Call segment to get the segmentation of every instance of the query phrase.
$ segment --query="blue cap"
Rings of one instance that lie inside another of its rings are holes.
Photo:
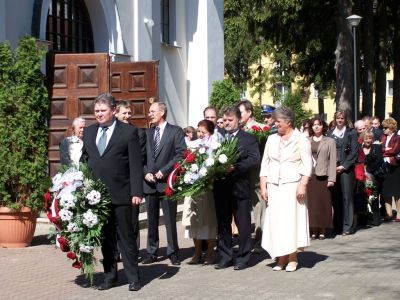
[[[262,114],[264,115],[268,114],[272,114],[272,113],[275,109],[275,107],[270,105],[262,105]]]

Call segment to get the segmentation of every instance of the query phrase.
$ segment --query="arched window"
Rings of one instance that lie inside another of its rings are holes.
[[[83,0],[52,0],[49,9],[47,18],[46,39],[53,43],[53,50],[57,52],[78,53],[83,53],[94,52],[94,47],[91,22],[86,6]]]

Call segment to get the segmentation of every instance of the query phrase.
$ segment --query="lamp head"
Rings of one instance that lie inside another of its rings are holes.
[[[346,19],[352,27],[357,27],[359,24],[362,18],[363,17],[361,17],[357,15],[352,15],[346,18]]]

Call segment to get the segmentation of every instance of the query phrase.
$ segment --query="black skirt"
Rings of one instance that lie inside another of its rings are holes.
[[[389,166],[390,171],[389,174],[383,182],[382,185],[382,193],[383,197],[387,197],[385,198],[392,197],[399,198],[400,196],[400,166],[396,166],[390,165]]]

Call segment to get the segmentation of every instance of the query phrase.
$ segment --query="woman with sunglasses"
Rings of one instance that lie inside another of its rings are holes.
[[[392,211],[392,198],[394,197],[396,204],[398,214],[395,221],[400,223],[400,213],[399,215],[400,207],[400,169],[398,157],[400,150],[400,139],[396,132],[397,132],[397,122],[392,118],[388,118],[383,121],[383,135],[381,139],[382,150],[384,159],[389,165],[389,174],[385,179],[382,184],[382,195],[384,198],[387,215],[385,218],[386,221],[391,221],[393,216]]]

